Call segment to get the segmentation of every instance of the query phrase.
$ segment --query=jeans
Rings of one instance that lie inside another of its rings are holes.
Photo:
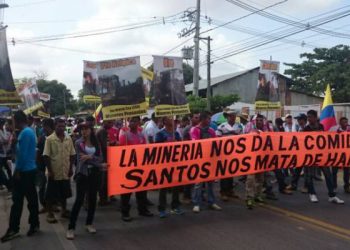
[[[228,178],[222,179],[220,181],[220,193],[223,195],[228,195],[233,192],[233,177]]]
[[[109,201],[108,200],[107,187],[107,179],[108,181],[107,175],[107,171],[103,171],[101,174],[101,181],[99,189],[99,197],[100,201],[105,202]]]
[[[349,186],[349,172],[350,168],[348,167],[343,167],[343,174],[344,188],[348,188]],[[332,178],[334,186],[334,188],[337,188],[337,175],[339,168],[340,167],[332,167]]]
[[[76,198],[72,210],[70,218],[69,229],[75,229],[77,218],[79,214],[81,208],[84,202],[85,195],[87,195],[88,206],[87,213],[86,225],[90,225],[93,223],[96,207],[97,197],[97,193],[99,188],[100,178],[100,171],[97,169],[90,169],[88,176],[83,175],[79,174],[76,177]]]
[[[202,199],[202,183],[198,183],[194,185],[193,196],[193,202],[195,206],[200,206]],[[211,205],[215,203],[215,198],[214,194],[213,187],[214,182],[206,182],[207,194],[207,200],[209,205]]]
[[[39,201],[43,208],[44,207],[46,206],[45,198],[46,192],[47,178],[45,174],[45,170],[38,170],[37,175],[37,180],[36,180],[38,188],[39,188],[38,197],[39,195]]]
[[[274,170],[275,175],[278,183],[279,191],[282,192],[284,191],[287,185],[286,186],[285,179],[285,175],[281,169],[278,169]]]
[[[158,210],[160,211],[164,211],[166,210],[167,200],[167,192],[170,190],[172,194],[172,196],[171,209],[175,209],[179,208],[180,204],[179,197],[179,187],[174,187],[172,188],[164,188],[159,190],[159,203]]]
[[[193,185],[191,184],[183,186],[183,191],[185,200],[186,199],[191,199],[192,195],[192,189]]]
[[[147,195],[146,191],[143,191],[139,192],[135,192],[137,203],[139,213],[143,213],[143,212],[147,211]],[[130,204],[130,200],[132,193],[127,193],[129,194],[122,194],[121,197],[121,211],[123,216],[129,216],[130,208],[131,208]]]
[[[11,208],[9,224],[9,229],[16,232],[19,231],[20,221],[22,213],[23,207],[24,198],[26,198],[28,205],[27,205],[29,212],[29,223],[31,227],[39,227],[38,206],[38,198],[35,184],[36,176],[36,170],[31,170],[33,171],[21,172],[18,174],[20,175],[19,179],[14,178],[14,183],[12,195],[13,204]]]
[[[305,167],[301,167],[294,169],[294,175],[293,173],[291,184],[293,188],[297,188],[298,187],[298,183],[301,173],[304,168]],[[306,176],[305,174],[304,181],[304,187],[307,187],[306,180]]]
[[[306,183],[308,190],[309,194],[316,194],[316,193],[313,182],[313,177],[315,176],[317,169],[317,168],[321,170],[319,171],[322,171],[325,177],[327,187],[328,191],[328,195],[329,197],[333,197],[336,195],[334,191],[334,186],[333,184],[331,171],[329,167],[306,167],[304,169],[305,173]]]
[[[0,185],[5,185],[8,191],[12,191],[13,183],[12,172],[10,168],[7,163],[8,158],[0,158]],[[4,168],[6,171],[6,175],[5,172],[3,170]]]

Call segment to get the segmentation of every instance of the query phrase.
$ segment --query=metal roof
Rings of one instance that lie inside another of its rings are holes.
[[[228,74],[223,75],[215,77],[212,77],[211,82],[211,86],[215,86],[217,84],[225,81],[239,76],[249,72],[253,70],[260,68],[258,67],[255,68],[246,70]],[[205,79],[203,79],[199,81],[199,90],[206,89],[207,87],[207,80]],[[185,90],[186,92],[190,92],[193,91],[193,83],[191,83],[186,85],[185,86]]]

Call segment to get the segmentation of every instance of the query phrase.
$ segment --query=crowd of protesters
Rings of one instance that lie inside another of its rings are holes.
[[[226,121],[220,124],[213,122],[209,112],[196,113],[177,119],[170,117],[157,118],[153,113],[151,118],[131,117],[125,124],[121,121],[104,121],[99,127],[94,118],[79,119],[49,118],[42,119],[25,115],[22,111],[16,111],[11,119],[0,118],[0,189],[6,189],[13,202],[11,209],[8,230],[0,240],[4,242],[19,236],[20,222],[25,197],[28,204],[30,227],[26,236],[35,235],[40,230],[39,214],[46,214],[47,223],[57,223],[59,218],[68,220],[66,239],[74,240],[77,219],[82,208],[87,209],[87,214],[85,226],[88,233],[95,234],[96,230],[93,225],[96,206],[107,206],[118,198],[107,196],[107,146],[133,145],[185,141],[262,132],[296,132],[323,131],[323,125],[319,122],[317,112],[312,110],[294,117],[286,115],[284,119],[278,117],[273,124],[260,114],[252,116],[228,109],[222,113]],[[344,204],[343,200],[336,196],[338,167],[324,168],[309,167],[278,170],[235,178],[225,178],[218,181],[220,186],[219,199],[224,202],[239,198],[234,188],[241,183],[245,188],[245,198],[247,209],[253,209],[257,204],[265,203],[265,199],[278,199],[273,189],[273,181],[277,180],[278,192],[284,195],[292,195],[298,188],[300,177],[304,176],[301,191],[308,194],[311,202],[318,202],[314,182],[319,179],[322,171],[328,191],[328,201],[337,204]],[[158,214],[160,218],[165,218],[172,214],[181,216],[184,212],[182,205],[193,204],[193,213],[200,213],[205,201],[209,208],[217,211],[221,210],[215,190],[216,180],[204,183],[162,189],[158,190]],[[154,215],[150,208],[153,204],[148,198],[147,191],[135,192],[138,214],[148,218]],[[132,221],[130,200],[133,193],[120,195],[121,219],[126,222]],[[334,130],[340,133],[350,131],[347,118],[342,117]],[[344,193],[350,194],[349,175],[349,168],[343,168]],[[67,199],[73,197],[71,183],[75,183],[75,198],[71,211],[67,205]],[[171,197],[170,210],[166,206],[168,193]]]

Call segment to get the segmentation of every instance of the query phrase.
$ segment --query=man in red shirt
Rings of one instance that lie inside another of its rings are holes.
[[[144,135],[140,126],[140,121],[141,121],[139,117],[134,117],[129,120],[129,127],[125,127],[120,130],[119,139],[119,146],[146,144],[146,139]],[[139,215],[147,217],[152,217],[153,215],[147,208],[147,200],[146,191],[135,192],[139,214]],[[132,193],[126,194],[121,194],[121,204],[122,220],[129,223],[132,219],[130,216],[130,200]]]

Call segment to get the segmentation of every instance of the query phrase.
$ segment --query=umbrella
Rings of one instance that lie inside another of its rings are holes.
[[[215,114],[211,117],[211,121],[214,122],[219,125],[220,124],[224,122],[226,122],[226,118],[224,117],[223,112],[220,112]]]

